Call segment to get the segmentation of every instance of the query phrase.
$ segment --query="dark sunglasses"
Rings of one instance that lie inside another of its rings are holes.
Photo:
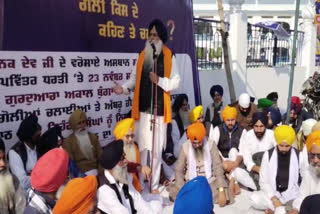
[[[320,153],[314,154],[315,153],[310,153],[309,156],[310,159],[314,159],[316,156],[320,161]]]
[[[132,134],[130,135],[125,135],[126,139],[127,139],[129,140],[130,136],[132,140],[135,136],[136,135]]]

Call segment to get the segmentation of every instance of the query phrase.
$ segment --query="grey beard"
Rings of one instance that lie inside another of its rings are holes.
[[[217,103],[214,102],[214,107],[216,108],[220,107],[220,106],[222,102],[221,101]]]
[[[94,160],[94,155],[92,149],[92,144],[91,144],[87,129],[83,131],[75,131],[75,135],[77,139],[78,143],[79,146],[81,151],[85,157],[89,160]]]
[[[203,147],[199,147],[201,148],[194,149],[195,155],[196,160],[203,160],[204,155],[203,154]]]
[[[0,173],[0,207],[4,207],[3,206],[7,207],[11,209],[14,207],[15,203],[14,201],[15,197],[15,189],[14,185],[13,178],[8,169],[4,170]]]
[[[145,46],[145,55],[144,62],[143,66],[148,70],[152,70],[153,71],[154,60],[153,57],[153,49],[149,40],[147,40]],[[156,50],[156,55],[158,55],[159,56],[162,50],[162,46],[163,44],[161,40],[158,41],[160,42],[154,43]]]
[[[320,164],[315,165],[315,167],[312,163],[311,165],[311,170],[319,179],[320,177]]]
[[[184,126],[185,127],[189,126],[190,124],[189,116],[189,112],[188,111],[184,111],[180,109],[179,111],[179,115]]]
[[[127,167],[121,167],[118,165],[116,165],[112,170],[112,175],[116,181],[121,183],[124,184],[128,184],[128,176]]]
[[[124,152],[126,156],[126,158],[128,161],[136,163],[136,152],[134,143],[133,142],[131,143],[125,143],[124,146]]]

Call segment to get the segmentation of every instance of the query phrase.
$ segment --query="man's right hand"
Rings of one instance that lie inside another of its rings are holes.
[[[252,167],[252,171],[258,174],[259,174],[260,170],[260,166],[255,165]]]
[[[291,210],[286,214],[299,214],[299,211],[297,209],[293,209]]]
[[[115,85],[113,88],[114,93],[116,93],[118,95],[123,94],[123,90],[122,86],[118,84],[118,83],[114,81]]]

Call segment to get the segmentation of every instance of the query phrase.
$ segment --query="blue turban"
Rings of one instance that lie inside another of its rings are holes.
[[[213,202],[211,189],[206,178],[203,176],[198,176],[188,182],[182,187],[177,196],[174,207],[173,214],[211,214],[213,209]]]
[[[215,93],[217,93],[222,96],[223,96],[223,89],[221,85],[213,85],[210,90],[210,94],[212,98],[214,97]]]
[[[269,113],[270,111],[270,115],[273,125],[276,125],[280,123],[281,121],[282,120],[280,111],[276,108],[272,107],[268,107],[270,108],[267,108],[266,113]]]
[[[264,112],[255,112],[252,117],[252,123],[254,126],[257,122],[258,121],[260,120],[263,125],[266,126],[267,126],[268,120],[267,114]]]

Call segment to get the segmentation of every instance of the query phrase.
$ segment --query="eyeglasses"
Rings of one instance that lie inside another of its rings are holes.
[[[316,156],[320,161],[320,153],[314,154],[315,153],[310,153],[309,156],[310,159],[314,159]]]
[[[133,134],[129,135],[125,135],[125,136],[128,141],[130,137],[132,139],[136,136]]]

